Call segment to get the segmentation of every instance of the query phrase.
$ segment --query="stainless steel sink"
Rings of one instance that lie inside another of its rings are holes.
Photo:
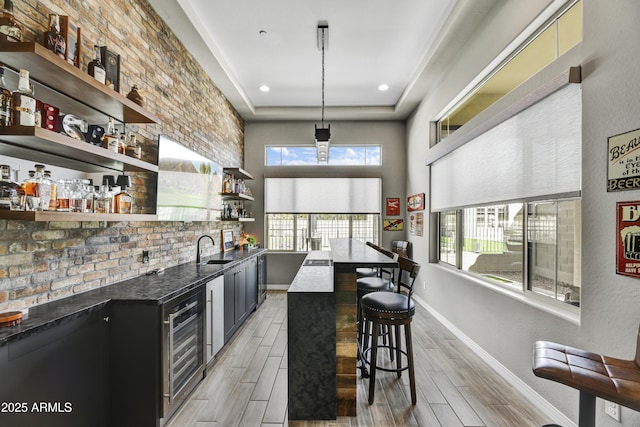
[[[331,266],[332,262],[332,260],[328,259],[309,259],[305,260],[303,265],[306,266]]]
[[[213,259],[200,263],[203,264],[226,264],[232,262],[232,260],[226,259]]]

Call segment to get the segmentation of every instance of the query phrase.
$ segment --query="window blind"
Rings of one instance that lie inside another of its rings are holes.
[[[381,213],[381,178],[265,178],[265,213]]]
[[[451,152],[431,163],[431,211],[438,211],[455,208],[581,191],[581,87],[575,83],[566,86]]]

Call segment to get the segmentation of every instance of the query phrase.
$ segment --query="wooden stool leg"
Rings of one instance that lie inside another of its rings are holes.
[[[368,403],[373,405],[375,390],[376,364],[377,362],[378,335],[380,326],[378,322],[374,321],[373,320],[372,331],[371,349],[370,356],[370,369],[369,388],[369,392]]]
[[[405,325],[405,335],[406,343],[407,359],[409,374],[412,405],[415,405],[417,400],[416,395],[415,376],[414,369],[413,352],[412,347],[411,326],[410,322]]]
[[[400,329],[399,325],[395,325],[393,328],[395,329],[396,340],[395,341],[396,362],[397,372],[397,377],[400,378],[401,376],[401,350],[400,346],[401,336]]]

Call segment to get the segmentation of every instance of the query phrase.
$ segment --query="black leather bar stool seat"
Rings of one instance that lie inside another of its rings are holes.
[[[379,269],[375,268],[363,267],[359,267],[361,268],[356,268],[356,272],[357,278],[370,277],[377,277],[379,274]]]
[[[369,347],[362,347],[363,363],[369,365],[369,394],[368,401],[370,405],[374,402],[376,370],[392,372],[396,372],[398,377],[401,377],[401,371],[409,370],[409,378],[412,404],[416,405],[416,393],[411,331],[411,322],[415,313],[415,305],[412,299],[413,285],[420,268],[419,264],[401,256],[398,260],[399,264],[399,271],[397,292],[372,292],[362,296],[360,303],[364,328],[362,339],[364,343],[369,344],[369,324],[371,324],[371,338]],[[378,347],[388,348],[395,353],[396,368],[391,368],[378,365]],[[388,345],[379,345],[378,340],[381,327],[395,328],[395,344],[391,339]],[[405,345],[403,350],[400,340],[400,326],[404,326]],[[406,356],[406,365],[402,365],[401,355]],[[408,283],[403,280],[408,277]]]

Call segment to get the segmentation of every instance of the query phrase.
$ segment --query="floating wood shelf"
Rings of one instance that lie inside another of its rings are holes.
[[[117,222],[128,221],[126,222],[141,221],[157,221],[157,215],[153,214],[111,214],[66,212],[44,211],[22,211],[0,210],[0,219],[7,220],[38,221],[76,221],[95,222],[100,221]]]
[[[139,171],[158,172],[158,166],[121,154],[112,152],[103,148],[43,128],[22,126],[13,126],[11,127],[0,127],[0,154],[46,164],[87,172]]]
[[[72,100],[79,102],[97,111],[126,123],[159,123],[160,119],[124,96],[98,81],[78,68],[60,58],[40,44],[34,42],[0,43],[0,61],[10,67],[24,68],[30,72],[30,79],[55,90],[44,90],[44,93],[37,91],[36,96],[68,113],[73,112],[83,119],[91,122],[91,118],[76,112],[77,107]]]

